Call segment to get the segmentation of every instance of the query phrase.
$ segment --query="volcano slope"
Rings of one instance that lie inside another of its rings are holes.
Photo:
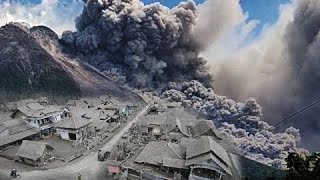
[[[62,47],[59,42],[59,37],[50,29],[42,26],[29,28],[25,24],[15,23],[10,23],[0,28],[0,101],[4,102],[16,100],[24,98],[35,98],[41,96],[46,96],[52,99],[61,100],[68,98],[76,98],[82,96],[92,96],[107,95],[125,101],[141,101],[140,97],[134,93],[114,83],[94,69],[86,65],[79,62],[75,56],[70,52],[62,52]]]

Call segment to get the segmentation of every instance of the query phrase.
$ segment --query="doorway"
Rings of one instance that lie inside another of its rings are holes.
[[[72,140],[76,140],[76,134],[72,133],[68,133],[69,135],[69,139]]]

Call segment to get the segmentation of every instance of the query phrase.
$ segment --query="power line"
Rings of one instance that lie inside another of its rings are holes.
[[[319,103],[320,103],[320,99],[319,97],[316,101],[305,107],[286,117],[277,123],[273,125],[274,128],[278,126],[284,122],[301,113],[305,111],[315,105]]]

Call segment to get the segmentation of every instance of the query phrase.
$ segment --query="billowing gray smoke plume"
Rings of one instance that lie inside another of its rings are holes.
[[[206,61],[202,58],[198,56],[199,50],[192,37],[192,28],[194,27],[197,15],[195,2],[190,1],[181,3],[176,7],[172,9],[168,9],[159,4],[155,4],[143,6],[140,1],[134,0],[86,0],[82,15],[76,19],[77,33],[67,32],[63,33],[62,37],[64,41],[78,50],[84,53],[89,63],[94,65],[105,71],[109,74],[117,76],[122,76],[125,81],[136,87],[161,87],[169,82],[181,82],[195,79],[205,83],[207,86],[211,81],[211,77],[207,70]]]
[[[238,103],[224,96],[217,95],[211,88],[206,88],[199,81],[184,82],[181,88],[173,89],[166,91],[162,94],[162,97],[169,101],[182,102],[185,107],[191,108],[214,121],[226,138],[230,139],[234,144],[234,145],[240,149],[241,153],[250,158],[269,165],[275,167],[281,168],[285,167],[285,159],[290,151],[302,151],[298,147],[300,136],[299,130],[291,127],[286,130],[285,133],[272,133],[272,127],[262,120],[262,108],[257,103],[254,98],[248,98],[245,103]]]
[[[289,57],[289,61],[292,67],[293,71],[293,79],[296,79],[296,90],[298,94],[304,101],[306,97],[309,100],[314,100],[320,96],[320,83],[319,85],[320,77],[320,50],[320,1],[314,0],[304,0],[306,1],[299,0],[297,3],[297,10],[296,8],[293,22],[288,25],[286,34],[285,35],[285,40],[287,41]]]
[[[293,22],[288,25],[286,33],[284,37],[288,46],[289,62],[292,67],[292,76],[291,74],[292,88],[287,91],[294,90],[293,94],[297,97],[297,105],[293,108],[297,109],[307,105],[314,101],[320,97],[320,50],[320,1],[316,0],[300,0],[295,3],[297,3],[297,7],[295,11]],[[296,126],[306,132],[304,135],[306,143],[315,145],[311,148],[319,150],[320,146],[320,142],[318,140],[320,135],[319,131],[320,127],[319,114],[320,110],[320,106],[317,105],[296,119]],[[314,144],[314,140],[319,143]]]
[[[240,54],[226,58],[220,66],[220,68],[215,77],[217,91],[238,100],[244,99],[250,96],[255,97],[264,109],[264,120],[270,123],[274,123],[312,103],[320,97],[320,86],[319,82],[320,78],[320,38],[319,34],[320,30],[320,1],[316,0],[296,0],[289,6],[282,9],[282,16],[275,26],[264,34],[264,38],[259,42],[255,42],[252,46]],[[302,143],[307,148],[315,150],[319,150],[320,145],[319,136],[320,122],[318,119],[320,110],[320,106],[317,105],[313,107],[284,123],[277,129],[280,130],[289,126],[293,126],[301,130]]]
[[[231,138],[245,156],[276,167],[284,167],[284,159],[289,151],[298,151],[297,144],[299,140],[299,130],[292,128],[287,129],[285,133],[273,134],[269,125],[261,120],[262,116],[261,108],[253,98],[248,99],[245,103],[238,103],[225,97],[217,95],[210,87],[213,82],[205,60],[198,55],[211,41],[215,41],[224,31],[243,19],[241,9],[238,0],[226,0],[207,1],[206,6],[202,6],[200,10],[207,10],[203,13],[198,11],[195,3],[191,1],[181,3],[173,9],[169,9],[158,4],[144,6],[138,0],[86,0],[83,11],[76,21],[77,32],[67,31],[63,33],[62,40],[66,45],[78,51],[88,63],[98,68],[119,81],[129,84],[133,87],[155,89],[166,89],[162,97],[170,101],[176,101],[183,102],[184,106],[194,109],[215,122],[227,138]],[[202,20],[206,16],[212,16],[213,11],[216,16],[208,21]],[[206,7],[212,8],[210,12]]]

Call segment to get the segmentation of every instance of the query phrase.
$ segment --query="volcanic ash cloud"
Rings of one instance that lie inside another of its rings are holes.
[[[77,33],[68,31],[63,34],[62,38],[65,42],[86,55],[89,63],[99,66],[103,70],[109,70],[114,67],[114,71],[125,77],[127,82],[136,87],[163,87],[169,82],[182,82],[196,79],[208,85],[212,79],[211,75],[207,72],[206,62],[203,58],[199,57],[199,45],[195,42],[192,34],[192,30],[196,23],[197,13],[195,2],[190,1],[181,3],[173,9],[169,9],[157,3],[145,6],[140,1],[132,0],[89,0],[85,2],[82,14],[76,20]]]
[[[284,133],[272,133],[273,127],[262,120],[262,108],[256,101],[254,98],[248,98],[245,103],[238,103],[224,96],[217,95],[211,88],[207,88],[197,81],[191,81],[185,83],[180,87],[166,91],[162,95],[163,98],[169,101],[180,102],[186,107],[193,109],[208,118],[213,120],[224,137],[230,140],[231,145],[239,148],[241,153],[247,157],[271,166],[279,168],[284,168],[286,165],[285,159],[290,151],[304,152],[304,150],[297,148],[300,140],[300,134],[299,130],[292,127],[288,128]]]
[[[61,37],[64,44],[77,51],[90,64],[95,66],[109,75],[124,83],[136,87],[159,91],[164,90],[162,97],[170,101],[182,102],[185,107],[192,108],[208,118],[213,120],[225,137],[232,139],[233,144],[239,148],[243,154],[248,157],[276,167],[284,167],[284,160],[289,151],[301,151],[297,147],[300,137],[299,131],[294,128],[289,128],[283,133],[275,134],[271,132],[272,127],[262,120],[262,109],[254,98],[248,98],[245,103],[238,103],[226,97],[217,95],[211,87],[213,79],[209,72],[206,60],[199,55],[204,49],[232,27],[242,22],[244,17],[238,0],[222,0],[208,1],[203,5],[198,7],[191,1],[180,3],[177,7],[169,9],[157,3],[144,6],[140,1],[134,0],[85,0],[83,12],[76,20],[77,32],[65,31]]]
[[[215,72],[215,85],[216,91],[223,94],[238,100],[243,100],[251,96],[256,98],[259,103],[264,107],[264,115],[267,122],[274,123],[312,103],[320,97],[320,87],[319,83],[320,77],[320,54],[319,50],[320,40],[319,36],[320,28],[320,1],[314,0],[296,0],[290,4],[282,6],[279,11],[281,15],[277,23],[265,30],[260,38],[247,47],[226,57],[214,66],[219,70]],[[319,131],[320,125],[318,118],[319,106],[313,106],[313,107],[293,118],[288,123],[284,123],[283,128],[292,125],[301,130],[302,141],[303,145],[309,149],[319,149],[320,144],[317,140],[320,136]]]

